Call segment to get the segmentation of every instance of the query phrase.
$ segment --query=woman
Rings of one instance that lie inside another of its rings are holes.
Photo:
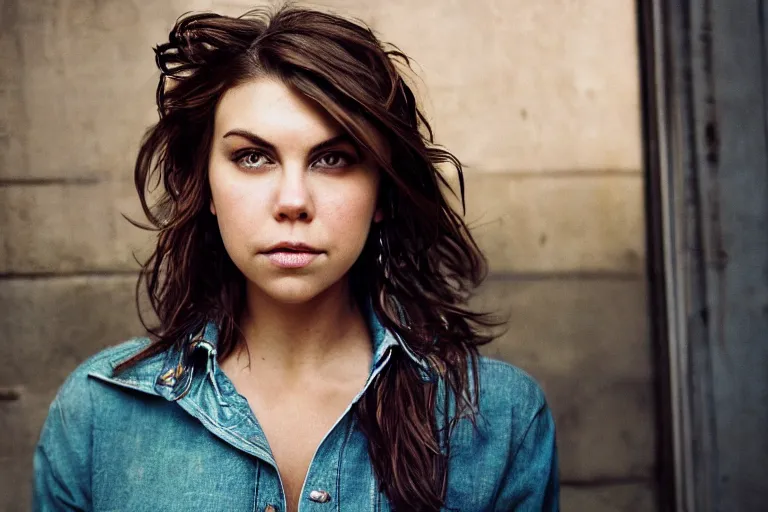
[[[143,139],[134,173],[143,208],[158,235],[156,249],[141,275],[160,324],[148,336],[105,350],[80,366],[63,385],[51,407],[35,456],[35,508],[39,510],[412,511],[557,510],[558,482],[553,419],[540,389],[530,377],[508,364],[479,357],[477,347],[491,340],[492,319],[466,309],[468,294],[483,279],[485,262],[461,217],[447,204],[439,164],[453,164],[461,178],[461,164],[452,154],[433,145],[431,131],[397,65],[409,62],[400,51],[385,49],[369,29],[340,17],[290,6],[271,13],[255,11],[237,19],[207,14],[182,17],[156,53],[161,75],[157,96],[160,118]],[[152,207],[146,196],[160,183],[163,193]]]

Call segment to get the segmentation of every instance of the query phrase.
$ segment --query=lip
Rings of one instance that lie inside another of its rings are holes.
[[[319,253],[299,252],[278,251],[265,254],[270,261],[272,263],[278,267],[288,269],[295,269],[305,267],[312,263],[313,260],[319,256]]]
[[[318,254],[322,252],[322,251],[302,242],[285,241],[281,241],[265,250],[264,253],[273,253],[284,249],[287,251],[299,253],[311,253]]]
[[[293,269],[305,267],[312,263],[322,252],[316,248],[300,242],[285,242],[285,241],[274,245],[262,253],[269,259],[271,263],[280,268]]]

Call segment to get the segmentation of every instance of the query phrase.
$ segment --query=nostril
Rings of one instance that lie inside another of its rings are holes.
[[[293,208],[283,207],[275,210],[274,214],[276,219],[283,221],[308,221],[310,217],[309,212],[306,208]]]

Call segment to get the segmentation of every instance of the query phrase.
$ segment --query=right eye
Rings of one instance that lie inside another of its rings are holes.
[[[251,150],[252,151],[241,152],[235,155],[234,160],[242,167],[251,169],[260,168],[269,163],[269,159],[262,153]]]

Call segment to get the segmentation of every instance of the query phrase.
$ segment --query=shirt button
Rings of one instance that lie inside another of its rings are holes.
[[[312,490],[309,495],[309,499],[315,502],[321,503],[325,503],[331,500],[331,496],[327,491],[323,490]]]

